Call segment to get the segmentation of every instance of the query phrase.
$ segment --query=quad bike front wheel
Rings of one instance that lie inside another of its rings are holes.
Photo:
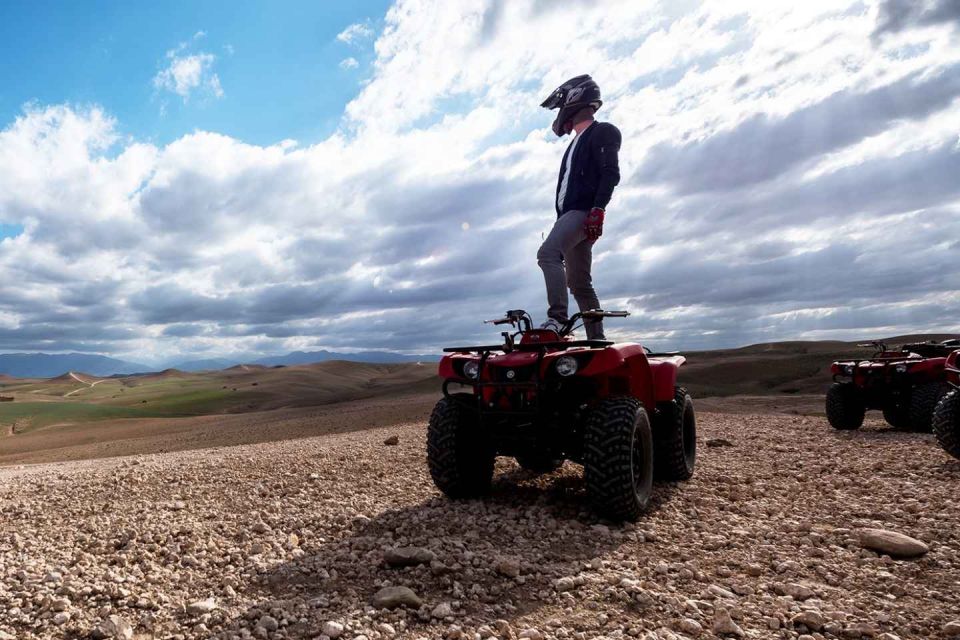
[[[911,395],[909,410],[909,430],[920,433],[929,433],[932,428],[932,421],[934,410],[941,398],[951,388],[945,382],[932,382],[915,387]]]
[[[893,428],[899,430],[908,430],[910,426],[909,401],[892,403],[884,407],[882,411],[885,421]]]
[[[689,479],[694,473],[696,458],[696,418],[692,399],[685,388],[677,386],[675,390],[674,401],[660,405],[653,437],[654,447],[654,469],[655,479],[667,481],[680,481]]]
[[[481,497],[489,491],[493,474],[495,454],[493,448],[481,432],[473,394],[461,393],[444,397],[436,404],[429,421],[427,439],[428,466],[435,486],[451,499]]]
[[[608,399],[600,403],[589,416],[584,434],[584,477],[588,495],[597,511],[614,520],[635,521],[648,505],[652,491],[654,460],[652,431],[648,414],[642,404],[634,398],[624,397]]]
[[[956,458],[960,459],[960,390],[954,389],[941,398],[934,411],[932,421],[932,427],[939,444],[947,453]]]
[[[866,407],[858,389],[852,383],[834,383],[827,391],[825,405],[826,413],[829,423],[837,430],[852,430],[859,429],[863,424]]]

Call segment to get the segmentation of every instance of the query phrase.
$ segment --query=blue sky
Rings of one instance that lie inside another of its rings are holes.
[[[367,23],[374,29],[381,25],[389,2],[374,0],[344,2],[286,1],[282,3],[218,1],[110,2],[24,2],[15,0],[0,3],[0,122],[10,122],[26,103],[49,104],[100,105],[118,120],[120,132],[164,144],[194,129],[213,130],[257,144],[271,144],[290,137],[309,143],[332,134],[348,101],[356,94],[373,54],[371,38],[352,45],[335,39],[350,24]],[[156,89],[152,80],[166,62],[165,53],[186,41],[190,52],[206,52],[216,56],[214,67],[224,91],[224,98],[183,101]],[[350,55],[365,65],[341,70],[339,62]]]
[[[538,106],[548,92],[572,76],[590,72],[604,93],[599,118],[616,124],[623,134],[620,182],[608,207],[604,235],[594,247],[594,283],[604,307],[630,310],[630,318],[610,323],[608,336],[666,350],[724,347],[787,339],[869,339],[916,332],[960,332],[960,297],[954,267],[960,229],[960,150],[955,114],[960,113],[960,6],[953,0],[688,1],[396,0],[389,2],[320,2],[0,3],[0,351],[95,352],[153,364],[178,359],[259,356],[298,350],[434,352],[447,345],[499,337],[479,320],[524,307],[540,321],[547,305],[535,253],[556,218],[552,205],[558,165],[568,142],[549,131],[553,115]]]

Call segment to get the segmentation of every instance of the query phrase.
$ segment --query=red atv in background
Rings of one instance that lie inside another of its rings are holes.
[[[571,334],[579,320],[628,316],[627,312],[590,311],[576,314],[558,331],[534,329],[528,312],[512,309],[502,318],[487,322],[513,325],[517,330],[502,333],[504,344],[447,348],[439,366],[444,395],[430,417],[428,433],[428,464],[434,483],[451,499],[483,496],[491,486],[495,456],[513,456],[523,468],[540,473],[554,471],[567,459],[583,465],[587,493],[597,512],[616,520],[635,520],[649,503],[654,476],[666,480],[685,480],[693,475],[696,456],[696,419],[690,394],[676,385],[677,371],[686,359],[676,354],[653,354],[638,344],[593,340],[573,340]],[[467,392],[451,393],[452,385],[468,388]]]
[[[940,343],[934,342],[910,343],[890,351],[883,342],[872,342],[858,346],[875,348],[875,353],[868,359],[833,362],[831,369],[834,381],[826,394],[826,413],[831,426],[841,430],[857,429],[862,425],[866,410],[881,410],[886,421],[896,429],[919,432],[930,432],[934,407],[949,387],[946,382],[945,363],[949,354],[960,346],[960,340],[948,340]]]
[[[960,350],[952,352],[947,358],[945,365],[947,383],[953,388],[943,396],[935,408],[932,421],[933,429],[939,443],[945,451],[954,457],[960,459]]]

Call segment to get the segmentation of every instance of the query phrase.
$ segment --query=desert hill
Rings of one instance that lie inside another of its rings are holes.
[[[2,394],[15,400],[0,404],[0,461],[27,460],[43,451],[59,457],[89,457],[103,454],[106,445],[110,455],[282,439],[316,434],[318,407],[335,422],[373,405],[376,415],[403,400],[409,408],[402,414],[426,418],[440,391],[435,362],[384,364],[331,360],[313,364],[288,366],[238,365],[219,371],[189,372],[171,369],[160,372],[102,378],[72,371],[52,379],[0,381]],[[781,413],[816,415],[823,412],[823,392],[830,382],[829,365],[835,359],[870,355],[870,350],[857,347],[856,343],[835,341],[807,342],[795,341],[752,345],[743,348],[685,353],[688,364],[681,369],[680,382],[690,390],[700,410],[728,413]],[[890,345],[947,336],[899,336],[888,340]],[[278,422],[265,417],[272,412],[283,412],[291,419]],[[266,424],[283,424],[269,429]]]

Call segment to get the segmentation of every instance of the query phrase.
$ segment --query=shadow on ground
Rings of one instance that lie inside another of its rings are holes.
[[[374,616],[366,627],[388,622],[404,634],[438,637],[451,623],[431,619],[429,614],[439,603],[451,603],[456,611],[456,624],[469,627],[504,619],[511,622],[559,600],[554,582],[561,576],[573,576],[593,559],[602,558],[623,544],[634,544],[647,522],[670,500],[674,485],[657,485],[649,510],[638,523],[624,525],[601,521],[588,509],[579,466],[567,463],[559,472],[538,478],[523,470],[512,470],[497,476],[491,496],[483,500],[451,501],[438,496],[404,508],[385,511],[372,518],[357,517],[343,532],[342,537],[306,547],[301,557],[274,567],[249,586],[247,594],[256,594],[260,601],[226,626],[233,628],[254,628],[261,616],[285,617],[292,623],[271,637],[315,637],[326,620],[356,619],[365,614]],[[374,593],[387,584],[409,586],[424,602],[419,612],[402,608],[374,613],[368,604]],[[427,548],[437,556],[434,564],[393,569],[382,558],[386,548],[406,546]],[[520,577],[504,575],[503,561],[519,562]]]

